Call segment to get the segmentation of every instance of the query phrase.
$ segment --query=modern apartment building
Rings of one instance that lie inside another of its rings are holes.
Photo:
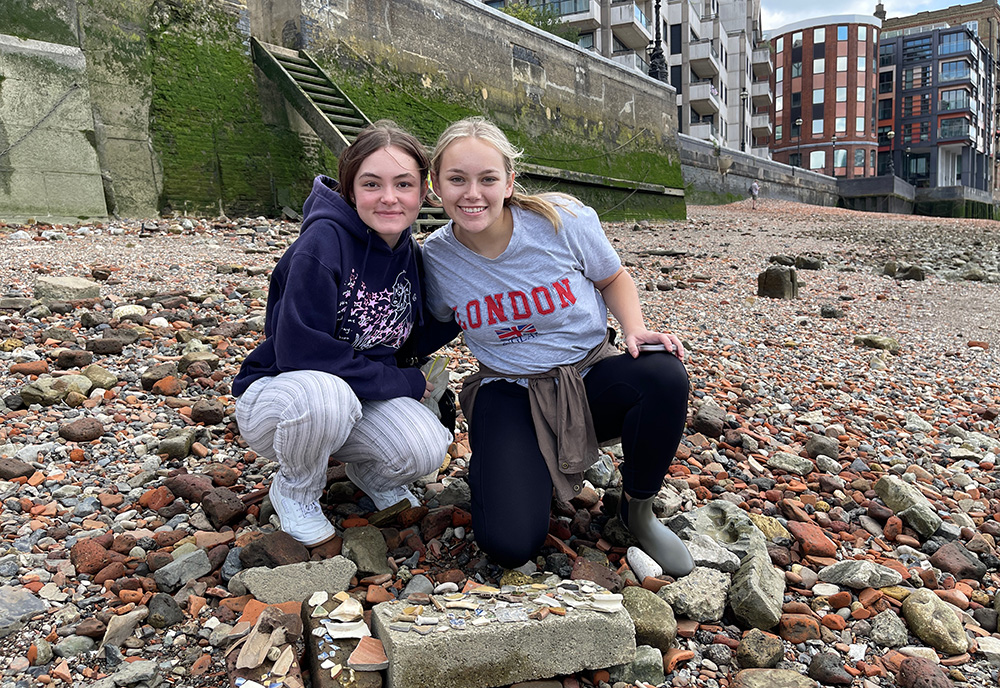
[[[965,186],[983,190],[991,189],[993,180],[995,68],[993,56],[969,25],[932,25],[883,32],[879,47],[878,130],[880,143],[879,172],[893,170],[896,175],[919,187]]]
[[[769,47],[761,43],[760,0],[526,0],[529,5],[552,7],[561,17],[563,22],[579,31],[579,44],[627,67],[649,74],[649,57],[654,46],[656,6],[660,5],[660,47],[667,63],[667,81],[677,89],[678,126],[681,133],[763,157],[770,157],[772,97],[770,79],[773,66]],[[500,9],[512,0],[484,0],[492,6]]]
[[[881,21],[874,17],[861,15],[838,15],[817,18],[786,25],[768,33],[775,65],[772,87],[774,95],[772,156],[775,160],[828,175],[849,178],[874,176],[877,171],[878,147],[873,96],[876,88],[878,46]]]
[[[923,27],[965,27],[979,39],[981,46],[993,58],[992,89],[988,110],[981,110],[975,114],[977,123],[988,124],[985,128],[988,141],[979,142],[980,146],[989,144],[987,156],[991,158],[990,167],[991,189],[1000,191],[1000,162],[996,157],[1000,127],[1000,74],[995,70],[1000,69],[997,60],[1000,55],[1000,6],[996,0],[984,0],[980,2],[952,6],[941,10],[920,12],[916,14],[902,17],[885,18],[885,13],[881,5],[877,6],[876,15],[884,17],[883,32],[900,32],[902,36],[912,35]],[[912,170],[906,171],[919,183],[923,184],[930,171]],[[917,148],[910,142],[910,153],[906,153],[906,145],[902,149],[902,155],[909,157]],[[982,101],[982,87],[975,100]],[[920,144],[926,149],[927,141]]]

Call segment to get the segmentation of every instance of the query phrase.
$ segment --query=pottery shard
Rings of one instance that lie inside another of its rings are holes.
[[[107,550],[92,539],[79,540],[71,549],[70,554],[71,562],[79,573],[91,575],[100,571],[105,565],[107,558]]]
[[[98,438],[104,433],[104,427],[102,423],[95,418],[82,418],[62,426],[59,430],[59,436],[69,441],[76,442],[89,442]]]

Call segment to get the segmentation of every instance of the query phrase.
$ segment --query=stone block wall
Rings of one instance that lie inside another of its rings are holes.
[[[32,217],[62,220],[105,216],[107,212],[98,158],[93,144],[94,126],[86,77],[86,62],[81,49],[51,43],[0,35],[0,205],[6,217],[21,219]]]

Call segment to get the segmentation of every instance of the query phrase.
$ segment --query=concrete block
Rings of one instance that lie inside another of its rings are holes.
[[[373,632],[383,643],[389,659],[388,688],[451,688],[455,686],[485,688],[630,663],[634,658],[636,648],[633,622],[620,602],[605,607],[614,611],[598,611],[589,607],[591,599],[621,600],[620,596],[610,596],[597,586],[575,586],[568,587],[521,587],[509,592],[486,588],[444,596],[431,596],[431,604],[418,609],[412,602],[389,601],[375,606],[372,615]]]
[[[784,585],[784,577],[772,564],[766,552],[753,552],[743,559],[739,570],[733,575],[729,595],[729,604],[735,615],[742,625],[767,630],[775,626],[780,619],[783,601]]]

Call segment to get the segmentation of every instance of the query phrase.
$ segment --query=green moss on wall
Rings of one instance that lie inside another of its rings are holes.
[[[30,0],[0,0],[0,33],[16,36],[20,38],[37,40],[73,46],[77,46],[77,37],[73,26],[60,16],[54,7]]]
[[[299,137],[288,129],[264,124],[251,58],[236,25],[236,18],[187,0],[169,9],[159,27],[149,35],[153,50],[151,115],[153,139],[163,165],[163,186],[160,208],[187,213],[217,213],[221,210],[230,215],[280,212],[282,205],[300,207],[310,189],[313,175],[331,164],[332,156],[324,149],[306,149]]]

